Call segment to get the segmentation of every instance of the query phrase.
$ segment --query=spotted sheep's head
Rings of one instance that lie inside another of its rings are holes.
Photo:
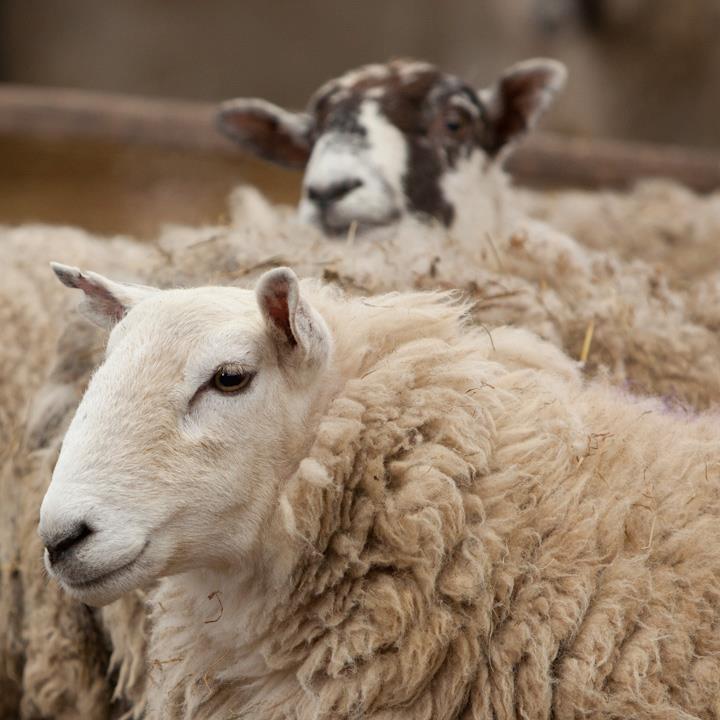
[[[358,230],[391,225],[409,214],[451,227],[460,211],[459,199],[478,186],[478,178],[500,165],[512,144],[531,128],[564,84],[566,72],[561,62],[536,58],[509,67],[490,88],[479,90],[427,63],[404,60],[363,67],[326,83],[311,98],[305,112],[290,112],[261,99],[235,99],[222,104],[217,118],[220,130],[255,155],[289,168],[305,168],[299,213],[301,220],[319,226],[328,236],[346,233],[354,222]]]

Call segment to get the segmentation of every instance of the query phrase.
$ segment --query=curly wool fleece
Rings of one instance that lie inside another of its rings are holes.
[[[270,719],[367,718],[428,720],[483,718],[667,718],[718,717],[720,693],[720,428],[717,417],[671,416],[653,401],[632,399],[600,383],[584,384],[573,362],[554,347],[521,330],[503,328],[487,333],[462,329],[458,307],[417,295],[374,299],[364,316],[315,302],[337,339],[339,357],[357,360],[353,376],[318,424],[307,456],[279,492],[278,510],[260,544],[269,554],[248,586],[213,572],[165,580],[157,594],[150,657],[155,682],[150,717],[179,718],[253,717]],[[217,617],[217,592],[225,608]]]

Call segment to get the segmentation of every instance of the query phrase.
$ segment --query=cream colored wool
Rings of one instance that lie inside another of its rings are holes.
[[[701,323],[716,332],[720,332],[720,272],[717,272],[693,284],[690,293],[690,301],[689,305],[693,321]]]
[[[0,351],[0,592],[0,717],[108,718],[113,685],[107,675],[111,645],[103,639],[105,618],[111,618],[112,634],[123,637],[123,644],[113,643],[112,648],[133,647],[141,667],[133,670],[133,652],[124,653],[128,661],[120,665],[117,686],[125,696],[118,706],[141,697],[137,689],[142,668],[145,635],[142,621],[134,632],[114,606],[96,614],[64,596],[54,584],[49,584],[42,565],[42,545],[36,533],[38,506],[46,489],[65,427],[82,394],[87,377],[97,361],[104,342],[104,335],[77,318],[68,326],[64,316],[74,317],[76,301],[56,283],[49,282],[49,261],[61,255],[128,280],[140,279],[146,267],[157,264],[160,255],[155,248],[123,239],[97,238],[76,229],[38,226],[0,229],[0,255],[3,260],[3,279],[0,288],[0,324],[3,342]],[[131,669],[136,677],[127,679]],[[115,649],[112,662],[118,663]]]
[[[315,426],[307,429],[310,448],[294,473],[277,486],[277,512],[267,518],[253,556],[236,569],[194,571],[164,580],[156,594],[150,661],[153,672],[150,718],[254,717],[272,719],[370,718],[399,719],[629,717],[707,718],[720,716],[720,522],[720,425],[717,417],[670,413],[656,400],[637,400],[601,382],[584,383],[576,364],[551,345],[520,329],[498,328],[489,333],[463,327],[463,308],[438,295],[397,295],[348,302],[306,285],[307,296],[332,330],[344,385]]]
[[[720,271],[720,193],[697,195],[680,184],[664,180],[647,180],[639,183],[628,192],[567,191],[547,192],[516,191],[515,200],[525,212],[568,234],[582,244],[601,251],[611,250],[627,260],[641,259],[660,268],[673,284],[684,288],[710,273]]]
[[[107,272],[132,280],[142,274],[143,268],[156,264],[160,258],[155,248],[123,238],[98,238],[77,229],[28,225],[18,228],[0,228],[0,252],[3,264],[3,276],[0,288],[0,326],[2,330],[2,352],[0,356],[1,397],[0,408],[0,435],[8,437],[19,422],[24,422],[30,400],[53,364],[58,339],[64,328],[63,315],[70,313],[77,303],[61,289],[47,282],[48,263],[60,253],[80,263],[104,268]],[[9,446],[2,445],[0,453],[7,451]]]

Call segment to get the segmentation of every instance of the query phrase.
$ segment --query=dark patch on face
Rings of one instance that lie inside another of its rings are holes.
[[[377,100],[382,113],[405,137],[408,147],[408,167],[403,179],[403,188],[410,210],[419,215],[437,219],[446,226],[451,225],[455,212],[443,196],[439,181],[445,168],[441,155],[427,134],[428,103],[433,89],[443,76],[434,67],[403,76],[401,72],[403,64],[391,64],[389,74],[382,81],[376,80],[368,85],[367,89],[374,87],[382,89],[384,93]]]
[[[359,121],[359,111],[363,99],[362,95],[354,93],[345,97],[336,92],[320,99],[314,109],[314,116],[315,120],[313,134],[313,141],[317,141],[318,137],[330,131],[352,135],[363,138],[367,135],[366,130]]]
[[[444,171],[436,150],[420,138],[409,138],[408,143],[408,169],[403,178],[403,185],[410,209],[420,215],[426,215],[442,222],[444,226],[449,226],[453,221],[455,214],[454,208],[448,203],[443,194],[440,185],[440,179]]]
[[[408,165],[403,184],[409,207],[412,212],[434,218],[446,226],[452,225],[456,210],[447,202],[439,182],[446,170],[455,168],[460,157],[470,155],[480,144],[482,137],[482,108],[475,92],[453,77],[443,74],[433,68],[416,73],[409,81],[398,76],[387,84],[387,91],[380,102],[381,112],[405,135],[408,146]],[[452,97],[461,96],[471,107],[476,108],[476,114],[451,105]],[[448,128],[451,119],[458,127]]]
[[[434,69],[416,73],[408,78],[403,78],[398,74],[391,77],[386,84],[386,92],[380,100],[380,107],[387,118],[402,132],[408,135],[424,134],[427,128],[428,105],[431,97],[431,92],[441,80],[442,76],[439,71]]]
[[[446,163],[449,168],[454,169],[460,158],[469,156],[475,149],[479,148],[487,152],[487,143],[489,131],[486,110],[475,91],[459,82],[456,78],[445,76],[442,82],[437,85],[428,101],[427,133],[437,148],[444,153]]]

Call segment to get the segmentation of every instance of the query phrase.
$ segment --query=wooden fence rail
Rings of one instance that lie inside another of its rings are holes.
[[[0,134],[46,139],[99,140],[138,146],[152,146],[229,155],[241,152],[216,131],[214,125],[215,104],[137,97],[74,90],[0,84]],[[509,167],[519,182],[536,186],[599,187],[622,188],[643,177],[663,176],[674,179],[697,191],[706,192],[720,188],[720,154],[695,149],[603,140],[576,139],[554,134],[537,132],[527,139],[509,161]]]

